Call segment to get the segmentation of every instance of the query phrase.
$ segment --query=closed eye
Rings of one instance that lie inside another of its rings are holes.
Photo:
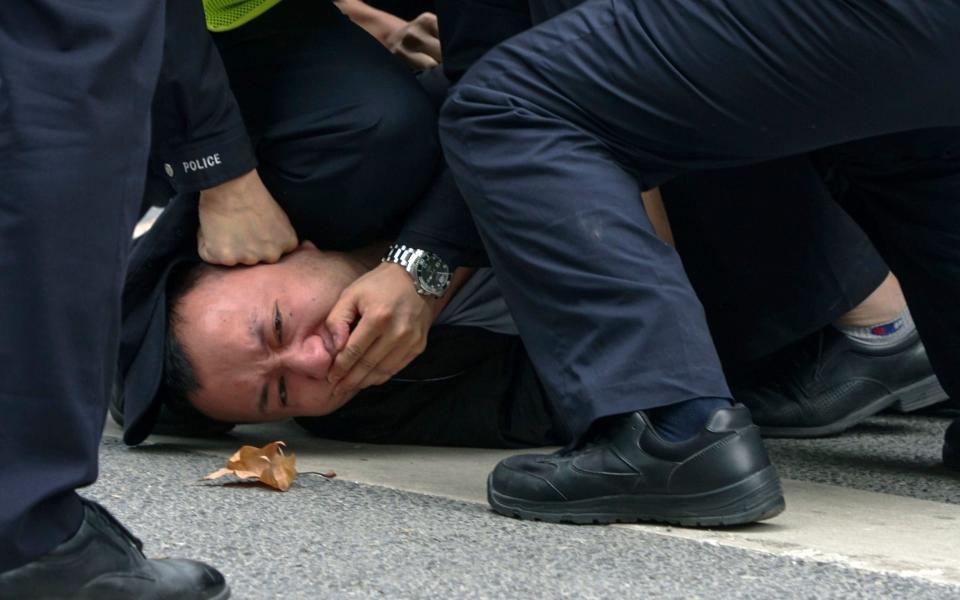
[[[283,323],[282,314],[279,308],[278,303],[275,303],[274,312],[274,332],[276,340],[278,345],[282,345],[283,341]]]

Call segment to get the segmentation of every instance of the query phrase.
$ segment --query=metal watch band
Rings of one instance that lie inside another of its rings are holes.
[[[404,268],[410,276],[418,294],[439,298],[444,294],[449,284],[449,270],[445,263],[436,255],[425,250],[410,247],[404,244],[397,243],[390,246],[381,262],[388,262],[398,264]],[[422,270],[424,261],[427,265],[427,276]]]
[[[387,252],[381,262],[390,262],[398,264],[402,266],[413,275],[411,267],[415,261],[415,259],[425,251],[406,246],[405,244],[394,244],[389,247]]]

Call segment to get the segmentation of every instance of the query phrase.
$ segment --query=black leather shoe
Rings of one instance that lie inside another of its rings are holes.
[[[199,562],[173,559],[147,560],[141,550],[142,544],[105,509],[92,501],[84,500],[85,516],[80,528],[74,536],[40,559],[16,569],[0,574],[0,599],[58,600],[226,600],[231,594],[222,575],[211,567]]]
[[[751,379],[732,382],[734,398],[748,406],[763,436],[801,438],[820,437],[839,433],[888,408],[912,411],[946,400],[947,396],[933,372],[924,347],[918,335],[914,334],[896,347],[888,350],[867,350],[855,345],[844,335],[832,327],[827,327],[784,353],[777,361]]]
[[[517,455],[501,461],[488,478],[488,500],[493,509],[501,514],[527,519],[584,524],[595,523],[654,521],[687,526],[715,526],[745,524],[770,518],[782,512],[785,506],[779,479],[769,460],[758,431],[744,406],[715,410],[702,432],[685,442],[668,442],[659,437],[644,412],[636,412],[610,419],[580,448],[548,455]]]
[[[950,468],[960,470],[960,418],[956,418],[946,431],[943,449],[943,461],[945,465]]]

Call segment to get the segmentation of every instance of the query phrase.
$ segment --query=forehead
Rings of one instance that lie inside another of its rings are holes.
[[[258,319],[262,318],[263,306],[267,299],[268,282],[278,280],[269,273],[259,273],[254,269],[240,269],[202,278],[183,298],[178,308],[178,334],[188,346],[217,340],[232,341],[234,337],[250,337],[256,333],[254,327]]]
[[[178,319],[175,325],[177,336],[189,356],[198,381],[202,386],[198,396],[206,396],[212,393],[219,398],[232,398],[233,403],[253,403],[260,390],[262,377],[261,364],[266,354],[262,339],[263,320],[269,318],[276,296],[270,293],[270,282],[276,280],[268,268],[276,265],[266,265],[257,273],[258,268],[240,269],[202,278],[193,289],[184,296],[178,308]]]

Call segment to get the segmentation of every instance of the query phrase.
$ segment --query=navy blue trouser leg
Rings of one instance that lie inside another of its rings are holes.
[[[129,239],[142,195],[149,140],[149,107],[161,58],[164,3],[147,0],[76,2],[61,0],[6,3],[0,13],[0,457],[0,573],[40,557],[73,534],[79,526],[83,511],[74,489],[92,482],[97,474],[97,455],[116,355],[120,312],[120,291]]]
[[[744,369],[754,369],[759,360],[832,323],[866,299],[888,277],[889,269],[869,238],[840,205],[811,156],[802,155],[736,168],[692,172],[660,186],[679,253],[696,294],[704,305],[711,334],[728,376]]]
[[[960,338],[956,333],[960,328],[960,127],[904,132],[836,146],[819,152],[818,157],[836,181],[842,203],[857,219],[898,277],[935,371],[944,387],[953,399],[960,399]]]
[[[441,114],[441,137],[448,159],[474,216],[521,334],[547,390],[575,435],[601,416],[673,403],[699,396],[728,395],[699,304],[686,279],[676,254],[654,237],[639,202],[637,193],[687,171],[757,162],[898,131],[960,124],[960,81],[954,75],[960,50],[960,4],[953,2],[772,0],[733,3],[716,0],[590,0],[513,38],[486,55],[459,83]],[[933,230],[910,241],[942,260],[960,261],[960,246],[947,244],[960,222],[934,219],[924,222]],[[936,365],[952,359],[928,325],[935,320],[960,326],[960,314],[955,311],[917,319]],[[946,387],[960,394],[960,379],[940,368]],[[902,276],[909,297],[923,287]],[[951,281],[944,292],[960,298],[960,283]],[[896,211],[901,217],[918,208],[913,202]],[[886,257],[895,270],[905,262]]]

